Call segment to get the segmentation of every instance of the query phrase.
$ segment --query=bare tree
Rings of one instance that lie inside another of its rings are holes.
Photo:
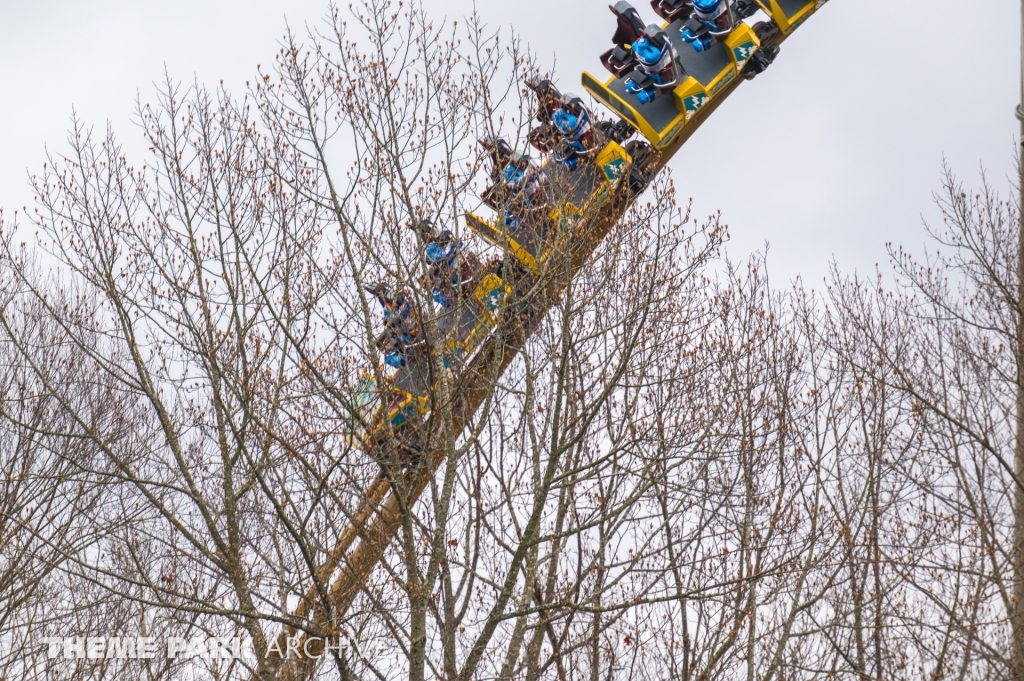
[[[271,67],[259,70],[244,97],[165,80],[153,105],[139,103],[137,121],[150,153],[143,164],[128,161],[111,130],[100,135],[76,120],[64,154],[52,156],[34,181],[38,204],[25,223],[0,226],[0,450],[5,472],[0,508],[0,664],[8,678],[178,678],[587,679],[1004,678],[1013,671],[1010,620],[1016,601],[1014,402],[1020,382],[1016,212],[987,188],[969,197],[949,175],[940,202],[948,231],[932,233],[941,249],[922,262],[895,250],[896,286],[835,274],[827,294],[772,288],[763,256],[739,265],[719,255],[727,231],[717,215],[694,220],[665,171],[647,187],[607,178],[609,200],[578,207],[572,175],[553,160],[534,165],[546,193],[530,224],[554,225],[536,266],[473,235],[465,214],[493,215],[493,243],[517,229],[514,201],[493,187],[492,150],[500,137],[525,152],[536,102],[527,81],[543,71],[518,41],[487,30],[480,18],[435,25],[420,7],[370,0],[330,15],[305,37],[287,34]],[[246,638],[252,657],[50,658],[40,640],[71,628],[79,635]],[[458,251],[458,287],[442,284],[426,253],[443,242]],[[30,228],[39,236],[31,247],[14,238]],[[396,314],[409,323],[395,342]]]
[[[890,395],[901,415],[894,420],[871,419],[873,437],[884,434],[881,425],[895,425],[890,443],[880,452],[882,471],[868,470],[875,478],[887,472],[899,482],[888,490],[883,480],[869,480],[873,504],[879,484],[887,502],[875,514],[888,540],[869,543],[876,556],[862,555],[872,570],[887,573],[891,587],[878,590],[875,618],[886,644],[901,630],[900,646],[883,653],[893,671],[911,676],[925,672],[939,678],[1007,678],[1016,665],[1011,655],[1009,622],[1015,606],[1015,496],[1020,485],[1014,468],[1015,396],[1020,380],[1016,268],[1019,256],[1015,210],[984,183],[980,192],[969,194],[947,169],[942,192],[936,198],[943,217],[943,229],[928,230],[937,248],[921,260],[893,248],[898,287],[887,291],[881,283],[839,278],[831,293],[848,340],[843,354],[864,380]]]
[[[528,119],[524,60],[514,43],[507,49],[471,23],[466,57],[419,12],[380,5],[356,9],[359,36],[372,50],[360,52],[337,11],[308,53],[289,37],[279,58],[278,80],[261,76],[245,100],[166,82],[156,106],[140,105],[137,118],[153,157],[144,166],[131,166],[110,131],[101,139],[76,122],[66,155],[52,158],[36,181],[40,243],[80,294],[55,297],[57,282],[33,274],[31,262],[9,244],[4,254],[18,287],[17,304],[60,332],[77,369],[102,386],[112,418],[94,418],[72,382],[39,370],[14,305],[4,309],[5,342],[100,462],[93,471],[117,503],[96,503],[74,517],[99,536],[68,555],[61,568],[68,580],[100,589],[74,610],[93,614],[111,636],[132,620],[103,618],[112,599],[127,612],[147,612],[135,625],[158,635],[245,635],[253,642],[254,660],[208,661],[209,673],[276,676],[281,662],[274,645],[280,628],[326,638],[345,634],[352,600],[381,620],[407,654],[410,678],[426,676],[435,589],[470,580],[457,597],[461,614],[443,614],[447,672],[468,678],[503,638],[495,638],[509,618],[526,627],[533,609],[554,596],[517,590],[527,573],[538,574],[542,525],[553,499],[566,495],[564,475],[581,487],[615,460],[583,446],[598,439],[594,427],[630,374],[650,359],[647,334],[662,302],[667,312],[685,318],[685,289],[718,244],[716,231],[685,249],[674,236],[658,246],[643,230],[669,235],[681,220],[667,195],[631,218],[598,279],[577,281],[558,255],[550,258],[549,273],[520,279],[509,329],[495,329],[484,366],[475,368],[487,406],[476,419],[453,395],[465,392],[445,365],[440,335],[429,343],[429,421],[419,427],[435,436],[444,464],[439,481],[410,469],[392,434],[368,450],[357,402],[360,372],[367,366],[381,386],[375,313],[363,285],[387,277],[412,291],[420,310],[430,305],[419,248],[404,226],[426,216],[454,226],[466,206],[452,200],[480,186],[476,133],[502,130],[502,116]],[[500,478],[532,460],[533,509],[524,515],[517,504],[524,490],[506,486],[499,509],[482,514],[463,496],[467,457],[485,454],[476,467],[477,490],[487,469]],[[509,529],[507,510],[518,530],[497,544],[478,539],[475,557],[502,549],[508,563],[452,576],[447,529],[460,523],[481,537]],[[507,471],[490,458],[502,440],[487,438],[495,412],[539,419],[531,454],[510,449]],[[369,556],[386,558],[378,573],[358,567],[359,593],[340,594],[332,576],[359,535]],[[468,603],[481,603],[481,583],[503,583],[464,658],[453,645]],[[552,324],[533,364],[522,358],[498,381],[530,331]],[[409,619],[373,603],[380,579],[401,589]],[[399,546],[373,545],[363,530],[382,520],[402,526]],[[586,531],[627,512],[637,491],[584,524]],[[179,665],[137,662],[153,675],[178,673]],[[563,290],[565,310],[546,322],[543,313]],[[347,165],[339,135],[355,143],[355,160]],[[515,668],[524,634],[503,655]],[[373,511],[388,490],[395,511]],[[381,663],[361,657],[358,665],[391,674]],[[680,299],[661,301],[670,282]],[[454,520],[467,503],[473,521]],[[14,425],[20,417],[12,405],[4,415]],[[508,256],[501,276],[514,277]],[[608,318],[594,317],[599,299]],[[360,106],[374,95],[381,107]]]

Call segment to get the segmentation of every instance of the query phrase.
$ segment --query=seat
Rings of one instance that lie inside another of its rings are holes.
[[[617,18],[617,29],[612,39],[617,45],[628,46],[644,32],[645,25],[636,9],[624,0],[620,0],[608,7]]]
[[[670,23],[680,19],[688,19],[692,11],[692,0],[651,0],[650,4],[656,13],[666,21]]]
[[[636,66],[636,62],[630,50],[625,49],[619,45],[602,54],[600,57],[601,62],[615,77],[623,77],[633,71]]]
[[[644,31],[645,26],[636,9],[625,0],[620,0],[613,5],[609,6],[610,11],[617,17],[617,27],[612,39],[616,46],[602,54],[600,58],[603,65],[618,78],[627,74],[635,68],[635,62],[631,50],[631,45]]]

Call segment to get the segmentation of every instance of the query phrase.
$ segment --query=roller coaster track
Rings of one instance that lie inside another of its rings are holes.
[[[348,611],[369,575],[382,559],[401,527],[401,498],[382,474],[371,484],[327,560],[317,573],[317,584],[326,586],[332,609],[339,618]],[[504,334],[492,334],[485,340],[455,384],[456,389],[452,399],[453,433],[460,433],[467,427],[474,413],[485,403],[496,378],[504,372],[542,321],[553,301],[560,300],[569,277],[562,275],[540,280],[537,299],[544,305],[519,323],[506,325]],[[315,583],[292,614],[292,621],[303,622],[301,626],[285,627],[278,637],[277,648],[286,652],[288,639],[299,636],[298,650],[306,650],[314,656],[282,656],[272,652],[270,663],[278,681],[296,681],[313,677],[323,656],[322,642],[308,633],[329,631],[328,616],[324,609],[315,605],[322,597]],[[627,211],[633,198],[626,192],[616,192],[615,197],[592,214],[583,216],[581,236],[571,244],[569,271],[570,277],[584,267],[598,246]],[[655,177],[688,140],[744,80],[736,77],[699,110],[672,142],[658,151],[653,160],[651,178]],[[445,451],[426,449],[420,465],[402,473],[405,497],[410,506],[417,501],[445,459]],[[783,43],[791,33],[777,32],[762,43],[762,48]],[[815,11],[827,1],[818,0]]]

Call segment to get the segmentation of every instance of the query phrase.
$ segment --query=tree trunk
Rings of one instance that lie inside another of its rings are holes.
[[[1022,2],[1021,65],[1021,103],[1017,108],[1016,114],[1021,123],[1021,146],[1018,157],[1019,186],[1017,268],[1016,348],[1016,429],[1014,460],[1015,477],[1014,498],[1013,598],[1011,617],[1012,637],[1011,678],[1020,681],[1024,680],[1024,491],[1021,484],[1024,479],[1024,312],[1024,239],[1024,2]]]
[[[1016,359],[1017,371],[1015,460],[1014,509],[1013,597],[1011,620],[1013,635],[1013,644],[1011,664],[1012,678],[1019,681],[1024,680],[1024,491],[1020,485],[1024,477],[1024,315],[1020,314],[1024,306],[1024,234],[1024,220],[1019,213],[1020,231],[1017,257],[1018,281],[1016,321]],[[1022,186],[1021,208],[1024,208],[1024,186]],[[1024,149],[1024,122],[1022,122],[1022,149]]]

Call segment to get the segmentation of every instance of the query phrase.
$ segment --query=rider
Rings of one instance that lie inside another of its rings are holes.
[[[693,15],[681,30],[681,36],[684,41],[691,44],[696,52],[702,52],[710,48],[715,42],[718,36],[726,35],[735,27],[736,17],[731,0],[692,0],[693,10]]]
[[[526,80],[527,87],[537,95],[537,112],[535,116],[540,125],[532,129],[528,135],[529,143],[543,153],[550,152],[560,136],[553,121],[553,114],[563,106],[563,96],[550,80],[544,79],[538,81]]]
[[[660,94],[678,84],[682,70],[678,62],[678,56],[666,33],[654,24],[647,26],[644,31],[632,44],[631,50],[638,63],[632,75],[625,82],[626,91],[636,95],[640,102],[645,104],[651,102]]]
[[[398,368],[406,366],[409,349],[420,344],[420,331],[409,293],[406,289],[394,292],[385,284],[377,283],[364,289],[376,297],[383,307],[385,331],[376,339],[376,347],[384,349],[384,361],[389,367]]]
[[[556,160],[572,171],[578,166],[579,157],[589,155],[608,140],[623,142],[635,132],[628,122],[621,120],[615,123],[595,118],[581,98],[571,93],[561,94],[549,80],[542,80],[538,82],[528,81],[527,86],[536,93],[538,101],[536,118],[541,124],[529,132],[530,144],[543,152],[553,152]]]
[[[478,264],[474,255],[463,251],[463,242],[457,240],[449,230],[436,230],[431,220],[424,219],[409,227],[416,231],[424,243],[424,258],[428,266],[428,283],[431,288],[434,300],[443,307],[450,305],[456,297],[465,293],[474,283],[474,264]]]
[[[588,156],[597,150],[598,143],[595,132],[591,124],[591,112],[585,107],[581,98],[570,93],[565,93],[562,106],[552,113],[552,122],[559,135],[559,139],[554,148],[555,159],[563,164],[570,170],[575,170],[578,166],[580,158]]]
[[[523,221],[527,212],[533,208],[541,190],[539,173],[532,164],[529,156],[515,151],[507,141],[502,138],[495,140],[484,138],[479,142],[489,154],[493,163],[490,174],[494,184],[485,192],[484,197],[493,207],[500,208],[504,203],[505,221],[509,227],[518,227]]]

